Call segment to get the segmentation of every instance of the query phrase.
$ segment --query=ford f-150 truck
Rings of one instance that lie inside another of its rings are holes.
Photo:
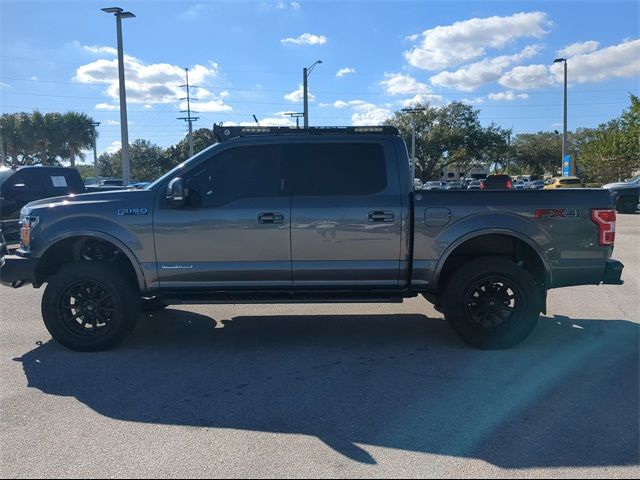
[[[548,289],[576,285],[621,283],[622,264],[611,258],[615,236],[615,215],[610,194],[604,190],[533,191],[529,190],[413,191],[407,147],[394,127],[353,127],[304,129],[213,126],[218,141],[141,190],[82,194],[32,202],[21,209],[21,245],[16,254],[3,256],[0,281],[13,287],[48,284],[42,298],[42,316],[52,337],[70,349],[88,351],[107,349],[122,340],[133,330],[141,309],[184,303],[397,302],[421,294],[439,310],[465,342],[480,348],[507,348],[528,337],[545,307]]]

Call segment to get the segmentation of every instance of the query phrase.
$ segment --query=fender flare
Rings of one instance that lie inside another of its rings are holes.
[[[139,288],[141,292],[146,291],[146,282],[139,262],[137,258],[127,245],[122,242],[117,238],[103,232],[92,230],[78,230],[71,233],[65,233],[54,238],[49,245],[38,257],[38,267],[36,271],[35,279],[39,278],[39,270],[42,264],[41,260],[45,258],[52,248],[57,245],[62,241],[77,237],[90,237],[102,240],[111,243],[121,250],[125,254],[132,265],[135,273]]]

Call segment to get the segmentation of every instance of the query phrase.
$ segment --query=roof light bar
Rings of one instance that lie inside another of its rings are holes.
[[[289,135],[296,134],[301,135],[305,134],[310,135],[341,134],[345,135],[354,134],[371,134],[400,135],[396,127],[388,126],[340,127],[312,127],[307,129],[292,127],[260,127],[254,126],[248,127],[239,127],[233,126],[225,127],[214,123],[213,128],[213,133],[214,137],[219,143],[233,138],[251,135]]]

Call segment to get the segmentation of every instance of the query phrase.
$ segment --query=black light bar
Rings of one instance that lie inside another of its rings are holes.
[[[233,138],[254,135],[279,135],[304,134],[313,135],[336,134],[366,134],[399,135],[397,128],[392,126],[375,126],[343,127],[312,127],[308,128],[280,127],[244,126],[245,127],[231,126],[227,127],[213,123],[213,134],[216,141],[223,142]]]

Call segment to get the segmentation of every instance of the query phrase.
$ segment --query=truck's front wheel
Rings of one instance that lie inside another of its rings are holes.
[[[57,273],[49,279],[42,300],[42,313],[45,325],[54,339],[69,349],[79,351],[98,351],[108,349],[123,340],[135,327],[139,314],[139,302],[136,288],[114,265],[106,262],[83,262],[66,265]]]
[[[471,261],[454,272],[448,281],[443,296],[443,309],[447,320],[464,341],[475,347],[485,349],[499,349],[512,347],[527,338],[536,325],[542,304],[540,292],[532,276],[516,264],[506,259],[498,257],[485,257]]]

